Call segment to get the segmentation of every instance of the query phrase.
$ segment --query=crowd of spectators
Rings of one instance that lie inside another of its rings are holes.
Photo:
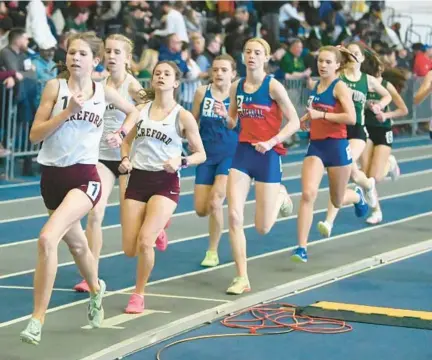
[[[355,41],[362,41],[375,49],[389,67],[401,67],[419,76],[424,76],[432,67],[432,49],[422,44],[415,44],[409,49],[404,47],[397,23],[388,28],[381,19],[385,1],[198,1],[54,1],[31,0],[27,1],[0,1],[0,80],[6,88],[16,88],[14,99],[18,105],[19,122],[31,123],[45,83],[57,75],[56,63],[65,61],[67,36],[71,33],[92,30],[103,38],[113,33],[122,33],[128,36],[135,45],[131,68],[139,79],[149,79],[157,60],[174,60],[185,75],[180,96],[184,107],[191,106],[196,87],[208,79],[210,66],[214,58],[223,51],[230,54],[236,59],[239,77],[245,75],[245,67],[242,60],[242,47],[247,39],[258,35],[268,41],[273,51],[268,70],[279,80],[306,79],[317,74],[316,58],[318,49],[324,45],[337,45]],[[0,157],[6,154],[0,143]],[[105,70],[100,66],[97,70],[103,75]]]

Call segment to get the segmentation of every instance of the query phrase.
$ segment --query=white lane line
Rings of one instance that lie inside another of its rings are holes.
[[[20,286],[4,285],[0,285],[0,289],[4,289],[19,290],[34,290],[34,287],[26,286]],[[52,289],[55,291],[66,292],[75,292],[75,290],[71,289],[57,288]]]
[[[395,225],[407,222],[424,217],[432,215],[432,211],[430,211],[425,213],[419,214],[394,221],[383,224],[380,224],[372,227],[368,227],[350,232],[315,241],[309,243],[308,247],[333,241],[341,238],[348,237]],[[234,265],[234,261],[229,263],[223,264],[216,267],[199,270],[184,274],[158,280],[148,283],[147,286],[150,286],[197,275],[229,267]],[[294,245],[283,249],[265,253],[251,257],[248,257],[248,261],[269,257],[270,256],[292,251],[298,245]],[[51,313],[63,310],[78,305],[87,303],[89,299],[85,299],[73,302],[52,308],[48,309],[47,313]],[[9,326],[30,319],[31,314],[5,322],[0,323],[0,328]],[[105,295],[105,298],[111,296],[123,293],[131,290],[135,288],[136,285],[110,292]],[[287,219],[278,219],[279,222]]]

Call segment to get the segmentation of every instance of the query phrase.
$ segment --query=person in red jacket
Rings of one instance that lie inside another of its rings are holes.
[[[424,46],[422,50],[417,53],[414,60],[413,69],[413,73],[418,76],[422,77],[426,76],[429,71],[432,70],[432,47],[430,46]]]

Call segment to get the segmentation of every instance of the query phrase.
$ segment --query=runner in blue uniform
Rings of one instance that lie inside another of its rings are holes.
[[[223,104],[227,110],[229,106],[229,92],[232,80],[236,77],[236,63],[230,55],[219,55],[212,63],[212,84],[199,87],[195,95],[192,113],[199,123],[200,133],[207,156],[207,161],[196,168],[195,192],[195,209],[198,216],[209,216],[209,230],[210,238],[208,250],[201,265],[207,267],[213,267],[219,265],[218,246],[223,228],[223,203],[226,196],[226,191],[228,174],[238,141],[238,127],[232,130],[227,128],[224,118],[214,113],[213,108],[216,103]]]

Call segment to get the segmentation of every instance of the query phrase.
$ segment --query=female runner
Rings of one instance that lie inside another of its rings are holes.
[[[382,99],[371,106],[371,111],[378,113],[388,105],[391,101],[391,95],[381,84],[377,79],[361,71],[361,65],[365,62],[372,62],[377,61],[378,56],[370,50],[364,48],[363,44],[357,43],[352,43],[347,46],[347,50],[352,54],[351,60],[346,68],[342,72],[341,78],[348,86],[352,91],[354,104],[356,112],[356,123],[347,127],[347,135],[350,145],[352,160],[352,167],[351,178],[356,185],[355,190],[347,189],[343,201],[343,205],[354,205],[356,216],[361,217],[365,216],[368,210],[368,203],[371,207],[375,207],[377,203],[377,197],[374,178],[368,178],[363,171],[358,168],[357,163],[366,146],[367,135],[364,123],[364,111],[368,92],[377,92]],[[339,211],[330,201],[328,207],[326,220],[318,222],[318,230],[325,237],[330,237],[334,222]]]
[[[368,177],[374,178],[377,183],[381,182],[388,173],[394,181],[399,175],[400,170],[395,157],[391,153],[393,140],[392,119],[404,116],[408,114],[408,109],[400,94],[406,82],[406,77],[404,73],[397,69],[390,69],[384,72],[384,65],[380,62],[376,62],[371,64],[363,69],[367,73],[377,78],[380,83],[389,91],[396,106],[396,110],[392,111],[387,107],[381,112],[377,114],[373,113],[368,107],[365,110],[365,120],[366,126],[369,136],[366,147],[360,158],[362,169]],[[383,216],[378,200],[377,205],[373,207],[370,215],[366,220],[367,223],[374,225],[382,222]],[[368,92],[368,102],[374,102],[379,100],[379,95],[374,92]]]
[[[120,149],[111,149],[107,142],[106,135],[120,127],[124,121],[126,114],[121,111],[112,104],[107,104],[104,116],[104,132],[101,141],[99,151],[99,161],[97,165],[97,169],[101,180],[102,191],[100,201],[90,212],[87,219],[86,234],[89,244],[91,250],[98,266],[103,239],[102,235],[102,224],[109,196],[111,195],[116,179],[119,179],[120,214],[122,211],[127,180],[127,176],[121,176],[118,170],[121,158]],[[110,75],[104,82],[107,85],[116,89],[125,100],[132,104],[137,103],[142,103],[144,92],[139,82],[131,75],[129,66],[133,50],[133,42],[126,37],[120,34],[113,34],[108,37],[105,42],[105,66],[108,70]],[[89,287],[84,279],[73,288],[79,292],[89,292]]]
[[[201,266],[212,267],[219,265],[218,246],[223,228],[223,203],[226,196],[227,179],[238,141],[238,127],[232,131],[226,127],[223,118],[213,112],[214,101],[222,101],[225,107],[229,108],[229,90],[232,82],[236,75],[236,62],[230,55],[220,55],[212,63],[212,81],[211,85],[201,86],[196,92],[193,105],[192,113],[199,123],[200,132],[207,158],[206,162],[196,167],[196,174],[194,194],[195,198],[195,209],[198,216],[209,216],[209,247]]]
[[[298,247],[293,251],[292,260],[306,262],[308,258],[306,248],[313,217],[313,210],[318,191],[325,170],[326,168],[329,178],[330,200],[335,209],[341,207],[346,189],[352,171],[352,158],[350,145],[347,139],[347,125],[354,125],[356,120],[356,114],[351,92],[346,84],[339,78],[338,74],[349,61],[350,55],[342,49],[330,46],[320,48],[318,56],[318,67],[320,79],[316,84],[309,99],[308,113],[301,118],[302,128],[305,129],[310,121],[310,142],[302,170],[302,194],[298,216]]]
[[[162,231],[176,209],[180,194],[179,170],[183,167],[200,164],[205,161],[206,157],[196,121],[191,113],[183,109],[175,100],[175,90],[179,88],[181,73],[175,63],[168,61],[161,61],[155,67],[152,78],[152,86],[154,90],[154,100],[144,105],[139,105],[140,111],[139,121],[134,129],[127,136],[122,146],[122,159],[119,169],[121,173],[131,172],[125,195],[124,212],[122,227],[123,247],[126,255],[133,257],[138,253],[138,258],[136,278],[136,287],[125,310],[126,313],[142,313],[144,309],[144,296],[145,288],[154,265],[154,251],[153,247],[158,236]],[[182,157],[182,140],[185,136],[195,153],[187,157]],[[134,142],[134,152],[130,160],[132,142]]]
[[[82,275],[89,285],[90,297],[87,313],[89,324],[93,327],[100,327],[104,317],[102,299],[106,289],[105,283],[99,279],[94,257],[90,250],[80,221],[97,203],[101,196],[101,183],[96,167],[98,160],[98,150],[103,130],[103,118],[106,102],[112,103],[127,115],[120,134],[115,135],[114,139],[122,136],[135,125],[138,115],[137,110],[113,89],[92,81],[91,76],[93,70],[103,55],[103,42],[92,33],[79,33],[71,36],[67,43],[66,72],[61,74],[59,79],[50,80],[46,85],[30,134],[31,143],[43,143],[37,159],[41,166],[41,193],[50,216],[40,233],[38,243],[38,258],[34,278],[34,308],[32,316],[26,328],[21,334],[22,341],[37,345],[41,339],[42,327],[50,299],[56,275],[58,245],[61,239],[65,241]],[[110,143],[115,146],[115,142]]]
[[[280,155],[287,153],[282,145],[283,141],[294,134],[299,128],[299,119],[283,85],[265,72],[265,66],[270,58],[270,45],[261,38],[252,38],[245,43],[244,50],[245,61],[247,72],[246,77],[234,82],[230,90],[230,104],[228,114],[223,102],[215,102],[214,113],[226,117],[228,128],[235,128],[239,119],[241,128],[237,147],[228,178],[228,195],[229,229],[230,239],[237,272],[236,276],[227,290],[227,294],[241,294],[246,291],[250,291],[250,285],[247,273],[246,238],[243,227],[244,223],[244,207],[249,192],[252,179],[255,180],[256,203],[255,226],[259,234],[265,234],[270,231],[279,213],[283,216],[287,216],[292,213],[293,205],[285,187],[281,184],[282,172]],[[283,115],[288,121],[287,125],[281,129]]]

